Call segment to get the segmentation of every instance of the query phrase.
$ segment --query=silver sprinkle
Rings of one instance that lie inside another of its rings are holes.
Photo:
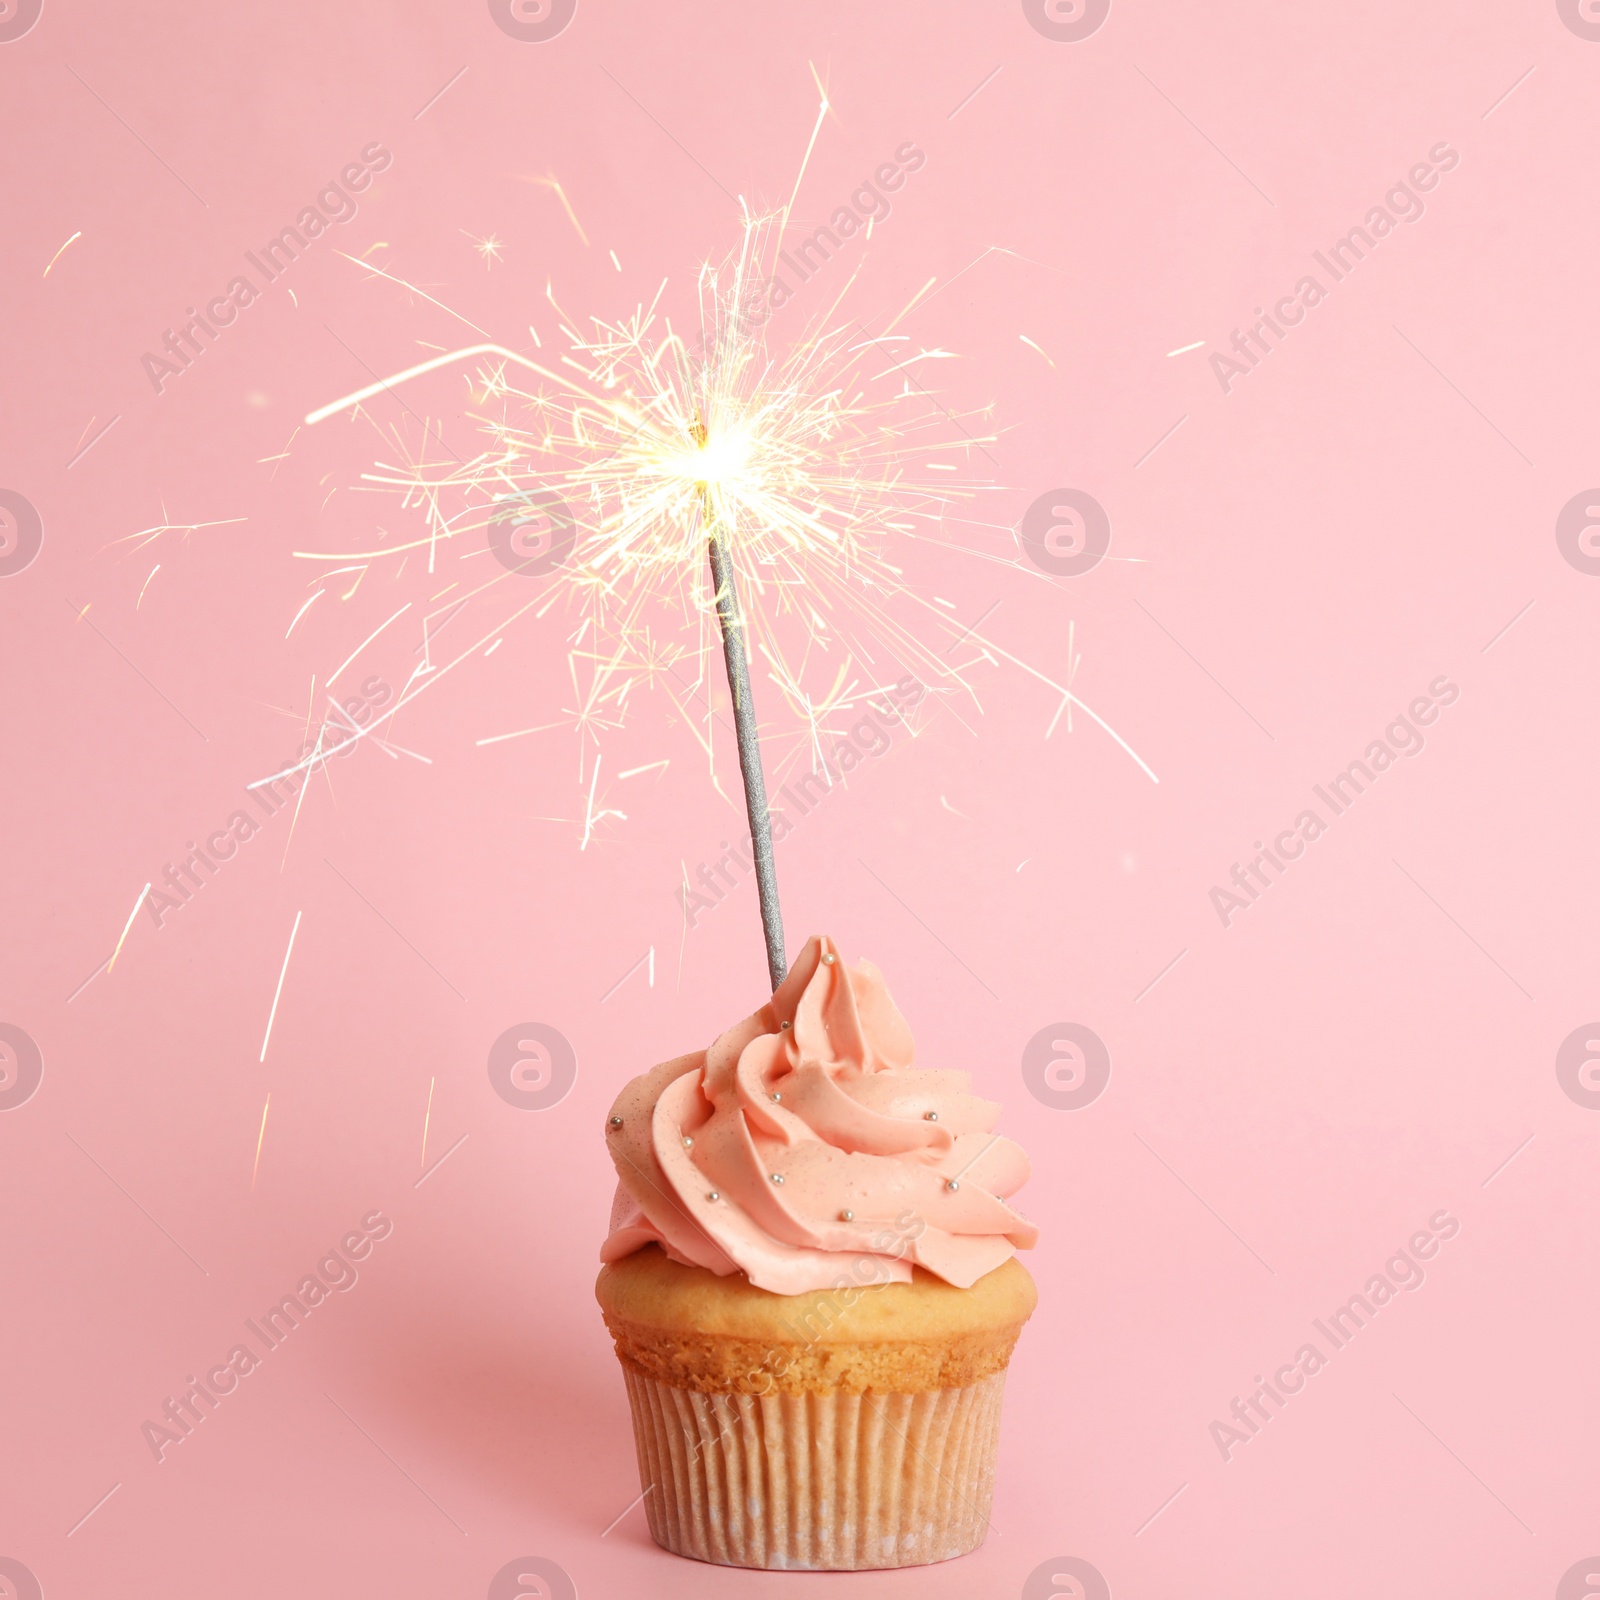
[[[782,1174],[774,1173],[771,1176],[771,1181],[775,1184],[780,1185],[784,1183],[785,1179]]]
[[[854,1214],[852,1210],[846,1209],[839,1213],[839,1220],[845,1222],[852,1222],[854,1219]]]
[[[948,1191],[954,1191],[958,1190],[960,1186],[958,1180],[954,1179],[948,1179],[945,1186]]]
[[[609,1125],[613,1127],[619,1127],[623,1125],[623,1118],[619,1115],[614,1115],[609,1118]]]
[[[714,1190],[709,1192],[706,1197],[708,1201],[715,1202],[720,1200],[720,1195],[718,1191]]]
[[[935,1122],[939,1120],[939,1115],[937,1111],[931,1110],[925,1113],[925,1119],[931,1122]]]

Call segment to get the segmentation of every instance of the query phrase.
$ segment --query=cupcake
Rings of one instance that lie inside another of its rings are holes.
[[[1000,1107],[969,1094],[967,1072],[913,1068],[912,1037],[875,967],[845,968],[831,940],[812,938],[769,1003],[702,1051],[664,1063],[628,1084],[610,1110],[605,1135],[620,1178],[596,1292],[626,1378],[650,1532],[666,1550],[714,1563],[766,1569],[883,1569],[945,1560],[974,1550],[987,1532],[1004,1372],[1037,1291],[1013,1252],[1034,1245],[1038,1231],[1004,1201],[1027,1180],[1029,1163],[1017,1144],[992,1132]]]

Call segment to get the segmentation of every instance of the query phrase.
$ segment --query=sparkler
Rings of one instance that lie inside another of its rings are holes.
[[[658,311],[660,301],[581,340],[564,318],[573,353],[556,366],[489,343],[432,358],[309,414],[308,426],[456,361],[484,358],[482,397],[502,400],[503,414],[486,422],[494,447],[470,462],[438,468],[425,461],[367,476],[425,510],[429,536],[381,551],[346,552],[319,559],[364,562],[427,546],[431,572],[442,548],[472,529],[484,529],[509,572],[543,576],[588,614],[578,634],[591,682],[579,726],[591,738],[615,723],[634,684],[669,677],[683,653],[654,643],[646,615],[674,594],[705,645],[705,612],[715,612],[727,675],[770,975],[775,989],[787,971],[768,802],[751,678],[750,621],[739,596],[746,585],[771,604],[755,616],[759,649],[780,692],[805,718],[814,748],[824,719],[873,690],[851,677],[884,643],[932,677],[949,677],[950,665],[886,610],[885,597],[905,592],[881,548],[884,532],[939,521],[967,490],[948,476],[927,487],[909,477],[912,462],[952,453],[950,439],[914,437],[934,430],[891,332],[875,338],[847,325],[810,335],[781,359],[768,355],[755,314],[763,249],[779,235],[772,219],[752,219],[737,257],[700,275],[700,338],[691,346]],[[830,689],[806,686],[831,644],[843,658]],[[518,530],[541,525],[542,543],[518,547]],[[518,389],[506,374],[521,367],[540,381]],[[449,492],[463,493],[465,511],[446,509]],[[802,640],[798,654],[786,648],[785,627]],[[709,595],[690,575],[709,568]]]
[[[594,318],[587,334],[545,291],[567,349],[552,355],[531,326],[538,357],[487,340],[429,358],[309,413],[310,426],[448,367],[474,363],[473,400],[488,443],[471,459],[436,454],[437,434],[425,424],[419,457],[393,432],[401,464],[379,464],[363,481],[424,518],[425,534],[365,550],[294,554],[360,576],[376,562],[424,560],[430,588],[441,563],[485,535],[502,570],[451,595],[451,609],[519,593],[519,578],[543,582],[445,665],[434,664],[425,614],[422,661],[393,706],[354,736],[367,736],[471,655],[498,647],[510,622],[563,604],[577,619],[568,654],[586,805],[582,843],[615,811],[598,792],[601,738],[619,729],[635,691],[664,689],[703,746],[715,780],[713,703],[705,694],[713,615],[723,649],[771,978],[775,988],[786,972],[766,785],[752,690],[752,664],[762,667],[813,768],[833,783],[822,741],[832,721],[879,695],[908,668],[933,692],[977,695],[967,675],[978,663],[1013,665],[1056,692],[1060,712],[1079,707],[1155,778],[1124,740],[1074,693],[916,593],[888,553],[892,540],[930,538],[1003,563],[1015,567],[1012,534],[966,514],[971,499],[994,484],[970,471],[994,440],[985,420],[951,412],[921,384],[926,365],[950,355],[896,332],[911,305],[875,333],[840,309],[853,282],[782,352],[770,352],[765,332],[787,213],[746,219],[738,251],[698,274],[696,328],[685,338],[662,306],[664,289],[616,323]],[[365,269],[421,295],[395,275],[364,262]]]

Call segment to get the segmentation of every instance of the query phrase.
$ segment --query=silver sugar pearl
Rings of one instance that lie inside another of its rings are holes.
[[[854,1218],[854,1212],[848,1208],[839,1212],[839,1220],[843,1222],[853,1222]]]
[[[609,1118],[609,1125],[612,1127],[619,1127],[623,1125],[623,1118],[619,1115],[614,1115]]]
[[[780,1031],[787,1031],[791,1029],[792,1025],[790,1021],[786,1020],[780,1022]]]
[[[822,960],[824,964],[833,965],[837,959],[834,954],[829,953],[822,956]]]
[[[685,1149],[693,1148],[693,1138],[690,1136],[684,1136],[682,1142]]]
[[[949,1191],[955,1191],[959,1189],[959,1181],[955,1179],[950,1179],[946,1181],[945,1188]]]
[[[782,1185],[785,1181],[784,1175],[777,1173],[771,1173],[771,1181],[777,1185]]]
[[[934,1123],[939,1120],[939,1115],[937,1111],[931,1110],[924,1114],[924,1119]]]
[[[708,1201],[715,1202],[720,1201],[720,1195],[718,1191],[713,1190],[708,1192],[706,1197]]]
[[[771,1093],[770,1099],[775,1102],[781,1102],[781,1093],[775,1091]]]

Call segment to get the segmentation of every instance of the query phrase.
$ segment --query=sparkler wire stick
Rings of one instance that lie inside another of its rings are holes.
[[[710,487],[702,486],[702,503],[717,614],[723,642],[724,659],[733,705],[737,744],[750,830],[762,923],[771,983],[775,992],[787,974],[784,934],[776,880],[771,827],[745,643],[733,571],[714,512]],[[707,435],[703,422],[696,421],[692,434],[703,448]]]

